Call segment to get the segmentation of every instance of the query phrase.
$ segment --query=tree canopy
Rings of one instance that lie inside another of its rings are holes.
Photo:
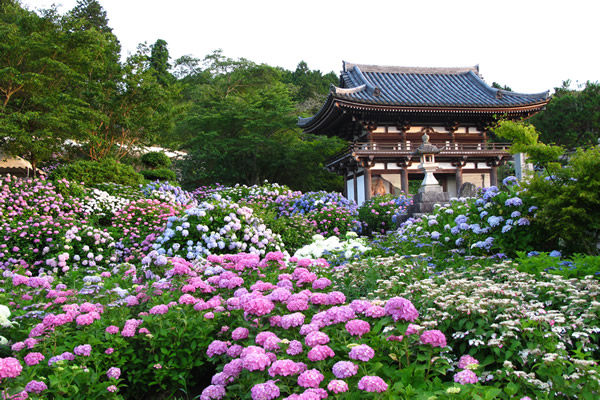
[[[540,133],[540,140],[546,143],[553,143],[569,148],[573,148],[595,144],[600,136],[600,82],[587,82],[582,90],[569,90],[570,82],[566,80],[561,87],[557,88],[545,110],[532,117],[530,121]]]
[[[333,72],[326,74],[313,70],[302,60],[294,72],[242,59],[226,58],[219,49],[200,60],[188,55],[172,61],[167,42],[159,38],[152,45],[140,44],[136,52],[122,62],[120,43],[109,25],[107,14],[98,0],[79,0],[72,10],[60,16],[54,8],[36,13],[23,7],[16,1],[1,2],[0,33],[3,39],[0,43],[0,145],[4,153],[23,156],[35,166],[63,154],[68,145],[75,149],[76,157],[97,161],[112,158],[119,160],[139,146],[158,145],[187,150],[190,156],[179,166],[187,183],[191,185],[217,182],[254,184],[267,180],[286,184],[302,190],[340,189],[342,180],[323,169],[325,160],[345,145],[340,140],[303,134],[296,126],[296,116],[315,113],[337,78]]]

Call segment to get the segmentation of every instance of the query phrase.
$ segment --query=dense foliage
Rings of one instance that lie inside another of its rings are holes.
[[[38,13],[25,9],[15,0],[0,4],[0,32],[3,39],[0,48],[0,150],[11,155],[19,155],[30,161],[35,169],[49,162],[68,162],[78,158],[96,161],[112,158],[128,163],[140,164],[130,156],[145,145],[160,145],[185,151],[189,156],[176,166],[188,188],[219,182],[230,185],[241,183],[255,185],[266,179],[283,183],[300,190],[339,190],[342,179],[324,168],[324,161],[346,145],[339,139],[303,134],[296,125],[297,114],[310,115],[320,104],[336,76],[312,70],[302,61],[294,71],[226,58],[218,50],[201,60],[187,57],[171,61],[166,41],[159,39],[151,45],[141,44],[136,52],[121,62],[119,41],[109,27],[105,12],[97,0],[79,0],[74,9],[62,16],[53,9]],[[174,181],[173,174],[162,168],[169,168],[170,159],[150,153],[140,161],[146,166],[146,178]]]
[[[521,202],[527,192],[512,179],[506,179],[502,190],[491,188],[475,199],[443,206],[421,221],[410,220],[397,231],[371,240],[356,234],[302,237],[303,228],[315,221],[317,229],[348,215],[360,217],[355,205],[336,194],[321,192],[303,194],[278,185],[201,188],[192,193],[167,183],[152,183],[140,188],[107,184],[70,191],[71,182],[4,178],[0,201],[5,245],[0,245],[2,277],[0,281],[0,358],[4,394],[48,398],[74,397],[128,399],[193,398],[306,398],[430,398],[555,398],[558,392],[587,399],[598,396],[597,367],[598,304],[598,257],[560,258],[560,253],[531,253],[542,241],[530,232],[538,217],[530,205]],[[509,254],[520,249],[516,263],[499,263],[497,252]],[[327,214],[328,222],[314,219]],[[519,224],[517,219],[525,218],[530,224]]]
[[[600,82],[587,82],[582,90],[573,90],[569,88],[571,82],[565,81],[562,87],[556,89],[545,110],[532,117],[530,121],[540,133],[541,140],[548,144],[553,143],[571,149],[582,146],[596,145],[600,135]]]
[[[132,186],[143,183],[144,177],[135,171],[132,166],[120,163],[113,159],[107,158],[100,161],[87,161],[83,160],[63,165],[52,171],[51,176],[52,180],[57,180],[64,179],[75,182],[81,182],[89,185],[100,184],[110,182],[128,186]]]

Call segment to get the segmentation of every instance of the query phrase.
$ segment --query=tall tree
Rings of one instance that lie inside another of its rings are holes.
[[[174,82],[174,77],[169,71],[171,67],[169,63],[170,56],[168,51],[167,42],[159,38],[151,47],[151,52],[149,60],[149,66],[153,69],[155,77],[161,85],[166,86]]]
[[[323,158],[314,163],[315,150],[310,141],[304,141],[295,126],[296,118],[295,106],[289,86],[281,82],[281,71],[265,65],[257,65],[246,60],[227,60],[218,52],[207,57],[204,79],[207,83],[197,85],[191,93],[194,103],[188,115],[178,126],[178,131],[184,136],[195,136],[186,147],[191,152],[183,167],[187,183],[191,186],[208,183],[219,182],[229,184],[241,183],[250,185],[260,183],[265,179],[291,185],[296,188],[308,188],[303,183],[308,176],[314,176],[315,168],[323,177],[328,174],[322,167]],[[332,152],[340,148],[331,149],[331,142],[324,142]]]
[[[107,14],[100,4],[97,0],[78,0],[76,6],[72,9],[70,13],[72,17],[83,22],[83,28],[86,29],[94,28],[105,33],[112,33],[112,29],[109,27],[108,22]]]
[[[71,89],[83,79],[73,59],[84,52],[84,48],[78,45],[73,46],[71,32],[63,27],[62,21],[54,9],[44,11],[42,15],[23,9],[18,3],[9,1],[0,3],[0,57],[0,145],[7,154],[23,156],[32,163],[34,170],[40,162],[46,160],[54,153],[60,151],[64,140],[80,127],[80,116],[85,113],[86,105]]]
[[[530,121],[540,133],[540,140],[546,143],[555,143],[570,148],[578,147],[595,144],[600,137],[600,82],[587,82],[582,90],[569,90],[570,82],[566,80],[561,87],[557,88],[545,110],[532,117]]]
[[[103,81],[94,97],[94,109],[95,123],[87,130],[81,133],[81,141],[87,144],[88,154],[91,159],[96,160],[111,156],[121,160],[134,146],[151,144],[157,142],[160,134],[171,129],[174,117],[174,104],[178,95],[177,91],[170,87],[163,87],[158,81],[153,69],[149,65],[150,52],[147,46],[140,45],[137,52],[128,58],[126,62],[119,68],[119,75],[109,82]]]

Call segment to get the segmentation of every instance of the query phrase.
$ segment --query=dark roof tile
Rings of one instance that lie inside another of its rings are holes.
[[[544,101],[548,98],[548,92],[533,94],[524,94],[495,89],[486,84],[479,75],[478,67],[456,68],[434,68],[394,67],[363,65],[344,63],[341,79],[342,87],[333,89],[334,96],[340,98],[369,104],[405,106],[483,107],[510,107],[537,103]]]

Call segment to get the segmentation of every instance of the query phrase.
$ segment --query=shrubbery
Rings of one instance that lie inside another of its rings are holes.
[[[567,253],[581,252],[591,254],[599,254],[598,244],[600,240],[600,147],[594,147],[586,150],[578,149],[575,154],[570,156],[566,165],[562,167],[555,164],[548,165],[548,174],[534,175],[526,186],[526,196],[539,205],[536,220],[545,232],[544,239],[548,246],[538,248],[549,250],[560,249]]]
[[[358,209],[358,218],[361,224],[361,233],[365,234],[380,233],[384,233],[398,227],[401,216],[406,215],[407,207],[413,202],[404,195],[387,194],[382,196],[378,196],[364,202]]]
[[[146,167],[151,169],[164,168],[168,169],[172,163],[169,157],[165,153],[161,152],[149,152],[142,155],[140,159]]]
[[[107,158],[101,161],[78,161],[58,167],[50,174],[50,179],[54,180],[65,179],[75,182],[81,182],[87,185],[103,184],[109,182],[125,185],[132,186],[140,184],[144,182],[143,176],[135,171],[132,166],[128,165],[122,164],[115,160]]]
[[[140,171],[144,178],[150,181],[163,181],[176,182],[176,177],[175,172],[167,168],[156,168],[158,169],[144,170]]]

